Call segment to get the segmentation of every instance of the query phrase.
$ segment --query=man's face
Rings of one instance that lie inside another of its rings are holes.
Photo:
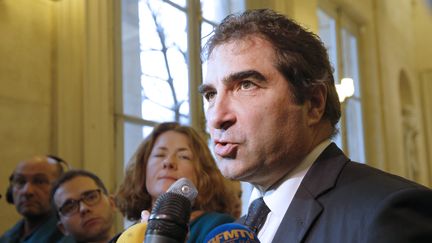
[[[308,130],[307,103],[301,105],[296,103],[291,87],[281,74],[275,67],[275,54],[269,42],[257,37],[252,37],[239,41],[231,42],[215,47],[207,63],[207,73],[204,83],[200,88],[205,100],[207,124],[214,143],[214,150],[219,168],[224,176],[233,179],[246,181],[266,187],[271,185],[296,166],[309,151],[308,144],[309,135]]]
[[[14,172],[12,183],[12,188],[14,204],[18,212],[26,218],[32,218],[43,217],[51,212],[52,208],[50,202],[50,192],[54,181],[58,176],[58,169],[57,165],[53,163],[49,163],[45,157],[35,157],[28,161],[24,161],[19,164]]]
[[[62,215],[60,212],[60,220],[59,225],[60,227],[66,235],[71,235],[78,241],[88,242],[101,240],[110,238],[111,229],[112,227],[115,208],[113,200],[102,192],[101,191],[99,200],[96,200],[96,204],[92,205],[88,205],[82,201],[79,202],[77,211],[73,212],[69,215]],[[83,176],[78,176],[60,185],[54,195],[54,202],[57,208],[59,208],[74,201],[81,199],[90,192],[99,189],[96,184],[91,178]]]

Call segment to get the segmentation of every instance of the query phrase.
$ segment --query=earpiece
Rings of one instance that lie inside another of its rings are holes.
[[[10,204],[14,204],[13,198],[12,187],[12,183],[13,175],[12,173],[9,177],[9,185],[6,192],[6,201]]]
[[[69,163],[61,158],[57,156],[53,155],[49,155],[51,154],[45,156],[49,157],[48,158],[53,160],[59,164],[61,168],[61,173],[62,173],[71,169],[71,167]]]

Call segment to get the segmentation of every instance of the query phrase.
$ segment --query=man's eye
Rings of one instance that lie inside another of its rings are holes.
[[[92,191],[85,194],[84,196],[84,200],[87,201],[93,201],[98,198],[99,195],[97,189],[96,191]]]
[[[243,90],[246,90],[256,87],[256,86],[253,82],[246,80],[244,82],[243,80],[240,84],[240,88]]]
[[[96,198],[98,196],[96,194],[92,193],[93,194],[86,195],[86,199],[88,200],[92,200]]]
[[[76,204],[76,201],[74,200],[69,200],[65,202],[60,208],[62,211],[66,212],[72,210],[70,209],[74,207],[74,204]]]
[[[13,180],[13,184],[18,186],[22,186],[22,185],[26,184],[26,179],[22,178],[17,178]]]
[[[215,97],[216,93],[217,92],[213,92],[214,91],[210,92],[203,93],[205,94],[203,95],[206,100],[209,101],[210,101]]]
[[[36,185],[40,185],[49,184],[49,180],[42,178],[35,178],[33,181],[34,184]]]

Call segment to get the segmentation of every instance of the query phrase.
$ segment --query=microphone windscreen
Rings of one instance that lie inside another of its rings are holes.
[[[155,242],[159,243],[166,242],[184,242],[185,239],[188,232],[188,228],[193,202],[198,194],[198,191],[191,181],[185,178],[181,178],[171,185],[167,191],[158,197],[153,206],[149,217],[147,230],[146,231],[145,242]]]
[[[168,192],[176,193],[185,197],[193,204],[194,199],[196,198],[198,194],[198,190],[190,180],[186,178],[180,178],[169,187],[167,191]]]
[[[142,243],[144,242],[144,238],[145,232],[147,228],[147,223],[138,223],[131,226],[124,231],[117,240],[116,243]]]
[[[224,224],[217,227],[210,231],[206,237],[203,243],[260,243],[255,233],[245,226],[240,224],[234,223],[227,223],[229,224]]]

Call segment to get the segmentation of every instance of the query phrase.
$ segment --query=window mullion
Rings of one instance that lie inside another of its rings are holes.
[[[336,11],[335,26],[336,24],[336,38],[337,60],[337,77],[339,77],[339,80],[335,80],[335,82],[339,84],[341,79],[345,76],[344,71],[343,53],[342,32],[342,25],[341,21],[342,15],[340,8],[337,8]],[[349,150],[348,141],[347,126],[346,121],[347,123],[346,114],[346,106],[345,102],[341,104],[341,110],[342,114],[340,122],[341,126],[340,127],[341,131],[342,147],[345,153],[349,155]]]
[[[204,120],[203,112],[202,107],[202,100],[200,96],[197,91],[197,87],[202,83],[201,62],[200,58],[201,46],[199,43],[201,42],[201,27],[202,17],[200,4],[200,0],[188,0],[187,3],[188,48],[187,57],[188,57],[189,91],[190,120],[190,125],[199,131],[205,131],[204,125],[202,121]]]

